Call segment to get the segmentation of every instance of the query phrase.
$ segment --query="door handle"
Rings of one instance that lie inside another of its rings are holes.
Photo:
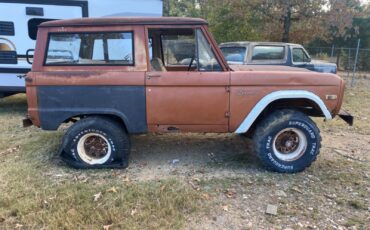
[[[161,77],[161,74],[147,74],[147,79],[151,79],[153,77]]]

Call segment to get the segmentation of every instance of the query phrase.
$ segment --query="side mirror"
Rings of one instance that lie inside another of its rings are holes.
[[[306,58],[305,62],[310,63],[311,62],[311,58],[309,57],[307,58]]]
[[[31,64],[32,65],[34,57],[34,51],[36,50],[32,49],[28,49],[26,52],[26,59],[27,63]],[[31,59],[32,61],[29,60]]]

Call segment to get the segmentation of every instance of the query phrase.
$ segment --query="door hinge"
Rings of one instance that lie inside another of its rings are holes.
[[[231,114],[230,113],[228,110],[226,113],[225,111],[225,117],[229,118]]]
[[[230,86],[225,86],[225,88],[226,92],[230,92]]]

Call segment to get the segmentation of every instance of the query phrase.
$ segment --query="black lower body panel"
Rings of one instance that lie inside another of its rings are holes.
[[[145,86],[39,86],[37,88],[39,112],[41,127],[46,130],[56,130],[61,123],[73,117],[84,115],[112,115],[120,118],[124,121],[129,133],[147,133],[146,111],[145,90]]]

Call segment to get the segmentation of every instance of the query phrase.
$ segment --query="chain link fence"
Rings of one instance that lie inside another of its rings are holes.
[[[356,56],[357,48],[338,48],[334,47],[308,47],[306,48],[312,58],[313,59],[324,60],[329,62],[336,63],[339,71],[353,71],[355,68],[355,71],[359,71],[370,72],[370,49],[358,49],[357,62],[356,61]],[[356,69],[355,67],[356,62]]]

